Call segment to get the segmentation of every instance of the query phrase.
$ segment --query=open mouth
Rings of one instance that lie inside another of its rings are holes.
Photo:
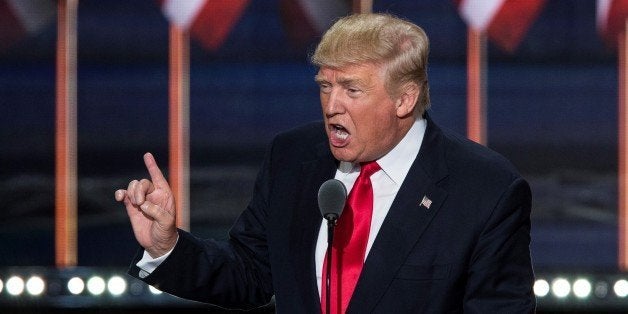
[[[332,124],[331,127],[331,132],[335,138],[339,139],[340,140],[345,140],[349,137],[349,133],[348,132],[343,126],[336,124]]]

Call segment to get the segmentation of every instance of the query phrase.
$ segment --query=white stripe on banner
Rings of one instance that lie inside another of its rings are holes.
[[[344,1],[321,1],[299,0],[299,2],[303,8],[305,13],[309,16],[314,27],[319,33],[325,30],[342,15],[343,15],[349,12],[349,8]]]
[[[608,25],[608,21],[611,4],[612,0],[598,0],[597,3],[596,17],[597,27],[600,32],[603,33],[605,32]]]
[[[36,32],[50,21],[54,15],[56,10],[55,4],[49,0],[8,0],[7,3],[12,9],[15,15],[20,21],[26,31],[31,34]]]
[[[166,0],[163,5],[163,10],[168,19],[176,25],[184,29],[188,29],[193,22],[195,18],[198,14],[205,3],[206,0]]]
[[[506,0],[463,0],[460,5],[460,15],[464,18],[466,23],[476,30],[485,31],[488,27],[495,14]]]

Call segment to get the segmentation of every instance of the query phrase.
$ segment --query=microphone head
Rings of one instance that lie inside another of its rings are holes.
[[[323,217],[328,220],[332,219],[334,220],[339,218],[344,208],[347,196],[347,192],[346,188],[342,182],[336,179],[331,179],[324,182],[319,189],[318,198],[319,208]]]

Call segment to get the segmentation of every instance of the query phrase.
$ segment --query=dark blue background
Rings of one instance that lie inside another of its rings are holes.
[[[617,76],[616,53],[602,44],[595,26],[595,1],[550,0],[516,52],[510,55],[488,44],[488,114],[489,146],[510,158],[530,180],[534,195],[533,255],[537,267],[614,268],[616,263],[616,214]],[[83,265],[126,265],[136,246],[121,206],[113,202],[113,191],[137,176],[144,176],[141,153],[152,150],[167,172],[168,24],[155,1],[81,0],[79,9],[78,74],[79,210],[80,220],[79,263]],[[320,117],[317,89],[312,80],[316,70],[308,64],[307,56],[314,46],[296,47],[287,40],[277,0],[252,0],[221,49],[210,53],[192,41],[191,51],[190,114],[193,228],[201,235],[220,237],[250,196],[248,186],[269,140],[278,132]],[[53,265],[54,159],[54,74],[55,25],[51,25],[40,33],[0,52],[0,220],[0,265]],[[389,12],[409,19],[424,27],[432,42],[429,72],[433,117],[446,127],[465,133],[466,73],[466,28],[452,1],[400,0],[396,1],[375,1],[375,11]],[[226,205],[221,217],[193,213],[208,211],[203,195],[205,186],[218,187],[230,176],[239,176],[242,180],[228,186],[236,191],[213,191],[209,201],[224,197]],[[223,169],[225,176],[205,177],[205,172]]]

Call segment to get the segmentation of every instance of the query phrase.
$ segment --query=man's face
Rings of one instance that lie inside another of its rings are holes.
[[[315,79],[320,87],[320,97],[327,135],[332,153],[338,160],[350,162],[363,162],[378,159],[391,150],[401,139],[407,130],[402,124],[399,113],[397,102],[391,98],[385,87],[385,72],[382,66],[371,64],[364,64],[335,68],[321,67]]]

